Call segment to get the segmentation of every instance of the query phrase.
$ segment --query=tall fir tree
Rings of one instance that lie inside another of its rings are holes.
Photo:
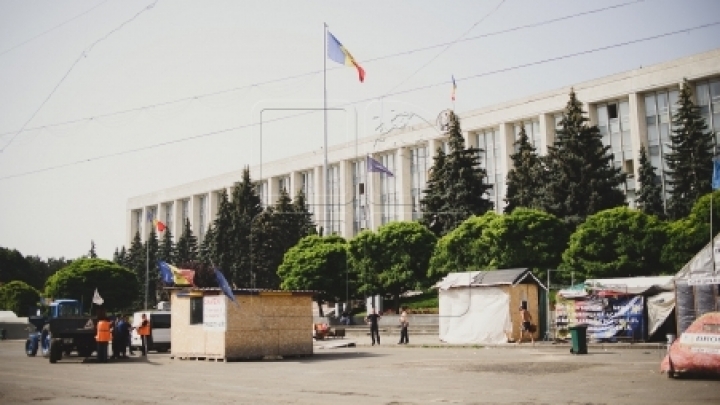
[[[145,244],[147,273],[143,272],[143,276],[140,279],[140,284],[145,289],[146,273],[147,275],[147,287],[148,297],[147,302],[148,308],[154,308],[157,303],[159,283],[159,268],[157,264],[160,247],[156,232],[154,227],[152,227],[150,234]],[[144,301],[144,289],[142,292]]]
[[[186,219],[182,233],[175,247],[174,257],[177,264],[180,265],[198,260],[198,250],[197,239],[193,233],[189,220]]]
[[[139,230],[135,235],[127,252],[125,262],[125,266],[136,274],[140,286],[144,286],[145,275],[146,255],[145,247],[141,239]],[[135,301],[139,308],[143,303],[142,287],[137,291],[135,291]]]
[[[250,240],[252,225],[257,216],[263,212],[261,200],[257,192],[256,185],[251,181],[249,169],[246,167],[243,171],[243,177],[241,182],[237,184],[233,191],[232,206],[232,226],[231,230],[232,240],[232,245],[229,251],[233,254],[232,266],[229,270],[230,278],[235,285],[242,288],[252,286],[253,282],[252,277],[252,270]]]
[[[692,91],[689,82],[685,79],[678,100],[678,107],[672,118],[672,133],[670,137],[670,152],[665,157],[668,169],[665,173],[668,177],[668,195],[667,209],[669,217],[673,219],[679,219],[687,216],[695,202],[703,195],[711,192],[712,168],[712,161],[715,143],[713,133],[709,131],[707,125],[698,108],[692,100]]]
[[[120,250],[118,251],[117,258],[114,258],[114,262],[122,266],[127,267],[128,259],[127,260],[128,255],[125,246],[122,246]]]
[[[519,139],[515,142],[516,152],[510,156],[513,163],[513,168],[508,172],[507,179],[507,190],[505,199],[506,205],[504,209],[504,213],[511,213],[516,207],[537,208],[542,190],[544,173],[541,160],[538,155],[535,147],[530,142],[523,125],[519,134]]]
[[[597,126],[589,126],[581,104],[572,89],[553,145],[548,147],[548,154],[544,157],[546,178],[543,190],[542,197],[539,202],[539,208],[564,220],[573,227],[583,222],[587,216],[606,209],[626,205],[624,194],[619,186],[625,181],[625,174],[612,165],[613,156],[609,151],[610,147],[602,144],[602,136]]]
[[[451,231],[470,216],[481,215],[489,210],[493,209],[493,203],[487,199],[486,193],[492,187],[485,182],[486,172],[480,165],[480,149],[473,147],[466,148],[462,133],[459,119],[453,111],[448,111],[448,135],[449,151],[446,155],[438,151],[426,186],[425,195],[420,201],[423,214],[421,222],[438,235],[443,235]]]
[[[312,218],[313,218],[312,214],[309,212],[304,192],[300,189],[297,193],[293,202],[293,211],[295,214],[294,218],[296,223],[297,239],[296,243],[301,239],[306,236],[317,234],[317,228]]]
[[[118,264],[122,264],[120,262],[120,256],[119,249],[116,247],[113,254],[113,262]]]
[[[88,257],[91,258],[97,258],[96,250],[96,246],[95,245],[94,240],[91,240],[91,247],[88,253]]]
[[[665,218],[665,212],[662,194],[662,190],[659,179],[652,164],[648,158],[645,146],[643,145],[640,150],[639,161],[639,179],[640,187],[637,195],[636,202],[638,209],[647,214],[654,215],[660,218]]]
[[[224,189],[220,194],[217,216],[213,222],[213,226],[214,232],[213,237],[214,263],[221,271],[230,276],[229,272],[232,270],[235,257],[233,248],[235,239],[233,233],[234,228],[233,223],[233,206],[228,199],[227,193]],[[234,185],[237,188],[239,184]]]
[[[215,260],[215,230],[211,223],[199,247],[198,254],[198,261],[203,264],[207,266],[212,266]]]
[[[161,260],[171,264],[175,263],[174,253],[175,245],[172,234],[169,228],[166,228],[163,234],[162,239],[160,243],[160,247],[158,256],[158,260]]]

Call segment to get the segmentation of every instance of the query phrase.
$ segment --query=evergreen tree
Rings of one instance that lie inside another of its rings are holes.
[[[146,261],[146,254],[145,247],[141,239],[139,230],[135,235],[127,252],[124,266],[133,272],[137,277],[140,282],[139,290],[134,291],[136,306],[139,307],[143,304],[144,294],[142,289],[144,285]]]
[[[117,247],[116,248],[113,254],[113,262],[117,264],[121,264],[120,261],[119,251]]]
[[[193,234],[189,220],[186,219],[183,231],[175,247],[174,257],[177,265],[179,265],[197,260],[198,254],[197,238]]]
[[[157,264],[160,248],[158,238],[154,227],[152,227],[151,232],[145,244],[146,253],[147,279],[147,284],[148,298],[147,303],[149,309],[156,306],[158,297],[159,279],[159,268]],[[143,289],[142,294],[143,300],[144,298],[145,279],[146,280],[145,271],[139,279]]]
[[[128,261],[128,254],[126,250],[125,246],[122,246],[117,255],[117,260],[113,260],[120,265],[126,267],[130,267],[127,265]]]
[[[161,260],[171,264],[175,263],[174,253],[175,245],[172,234],[169,228],[166,228],[163,235],[160,245],[158,256],[158,260]]]
[[[679,219],[688,215],[693,205],[702,195],[711,192],[712,164],[714,141],[714,135],[708,128],[704,119],[700,114],[699,109],[693,102],[690,84],[685,80],[683,84],[678,102],[678,108],[672,119],[672,129],[670,151],[666,156],[669,195],[667,207],[668,214],[673,219]]]
[[[451,110],[448,115],[449,120],[448,131],[449,153],[445,155],[440,153],[436,156],[430,177],[428,181],[425,196],[421,201],[421,205],[424,215],[421,222],[438,235],[446,234],[472,215],[480,215],[489,210],[493,209],[493,203],[486,198],[486,192],[492,187],[485,183],[486,173],[480,166],[480,149],[472,147],[466,149],[459,119]]]
[[[299,190],[293,202],[293,211],[296,215],[294,217],[296,225],[297,237],[296,243],[301,239],[306,236],[317,234],[316,224],[313,222],[312,215],[308,210],[306,199],[303,191]]]
[[[647,156],[644,144],[640,149],[639,164],[639,178],[640,188],[636,200],[638,208],[643,212],[650,215],[654,215],[660,218],[665,218],[664,206],[662,198],[662,189],[659,183],[660,178],[656,175],[655,170]]]
[[[548,146],[548,153],[544,160],[546,177],[542,196],[538,207],[556,216],[575,226],[584,221],[586,217],[602,210],[625,205],[625,196],[619,187],[625,180],[625,175],[612,165],[613,155],[608,152],[610,147],[602,144],[602,136],[597,126],[589,126],[580,102],[572,90],[553,146]]]
[[[508,214],[518,207],[534,208],[538,206],[543,182],[543,175],[542,164],[534,146],[530,142],[523,125],[520,132],[519,138],[515,143],[518,151],[510,156],[513,162],[513,168],[508,172],[507,179],[507,191],[505,199],[507,204],[503,211]]]
[[[230,251],[232,255],[232,266],[228,271],[232,283],[239,287],[246,287],[252,285],[252,270],[250,240],[252,224],[258,214],[263,212],[260,198],[257,193],[256,186],[251,180],[250,175],[249,168],[246,167],[243,172],[243,177],[241,182],[237,184],[233,191],[232,206],[232,222],[231,235],[232,235]]]
[[[213,224],[214,231],[213,236],[213,248],[214,254],[213,258],[214,264],[230,278],[230,272],[233,267],[234,260],[233,215],[233,207],[229,200],[226,192],[224,189],[220,194],[220,198],[218,212]]]
[[[91,240],[91,247],[88,253],[88,257],[91,258],[97,258],[97,257],[94,240]]]
[[[211,224],[210,226],[204,237],[204,238],[199,247],[198,256],[199,262],[205,265],[210,266],[214,263],[215,253],[214,249],[215,243],[214,241],[215,237],[215,232],[214,228]]]

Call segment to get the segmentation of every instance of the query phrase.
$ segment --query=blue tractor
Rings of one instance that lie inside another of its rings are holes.
[[[95,324],[91,317],[82,314],[81,304],[77,300],[67,299],[60,299],[52,302],[47,308],[48,312],[47,317],[39,316],[30,317],[29,321],[35,326],[35,330],[31,332],[26,342],[26,356],[35,356],[39,349],[44,357],[49,358],[50,363],[55,363],[62,358],[63,353],[68,357],[75,349],[80,357],[90,357],[95,349]]]

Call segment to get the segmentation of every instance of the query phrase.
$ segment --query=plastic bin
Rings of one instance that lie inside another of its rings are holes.
[[[570,350],[571,354],[587,354],[587,325],[577,325],[569,328],[571,339],[572,346]]]

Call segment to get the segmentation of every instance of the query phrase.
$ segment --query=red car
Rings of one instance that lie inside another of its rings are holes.
[[[709,374],[720,375],[720,312],[711,312],[703,315],[694,322],[670,347],[668,353],[663,360],[659,370],[666,373],[670,379],[683,374]]]

